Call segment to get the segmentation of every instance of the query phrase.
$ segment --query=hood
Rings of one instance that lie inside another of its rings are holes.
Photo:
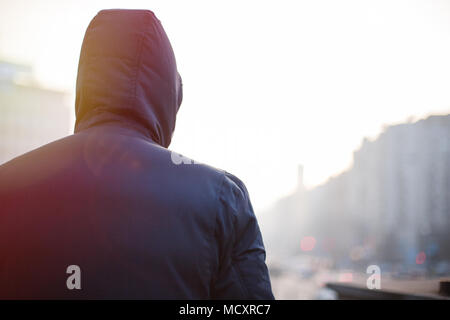
[[[125,126],[144,135],[161,146],[168,147],[175,127],[176,115],[182,100],[182,91],[181,78],[177,71],[176,62],[172,47],[160,22],[150,10],[102,10],[94,18],[89,25],[84,38],[80,56],[76,89],[76,100],[75,105],[76,117],[75,132],[107,123],[114,123],[120,126]]]

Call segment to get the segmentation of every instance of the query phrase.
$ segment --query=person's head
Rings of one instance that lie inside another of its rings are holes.
[[[165,148],[169,145],[175,128],[176,116],[182,100],[182,89],[181,78],[177,70],[175,57],[170,43],[161,23],[150,10],[102,10],[91,21],[85,35],[79,61],[75,106],[76,114],[75,132],[103,123],[111,122],[134,128]]]

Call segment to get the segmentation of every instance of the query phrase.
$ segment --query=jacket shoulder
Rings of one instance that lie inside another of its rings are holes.
[[[176,152],[168,150],[170,153],[171,161],[175,168],[174,172],[177,171],[182,175],[194,177],[197,182],[201,184],[203,182],[212,187],[212,183],[217,193],[217,200],[219,201],[219,205],[233,208],[238,210],[237,206],[249,202],[249,195],[246,187],[242,180],[233,174],[223,169],[218,168],[190,158]]]

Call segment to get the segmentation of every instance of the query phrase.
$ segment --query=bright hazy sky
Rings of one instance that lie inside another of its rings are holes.
[[[237,175],[246,183],[256,209],[262,209],[295,188],[298,163],[305,165],[305,184],[311,188],[351,165],[352,152],[359,147],[364,137],[376,137],[383,125],[406,121],[410,117],[417,119],[432,113],[450,113],[450,1],[412,0],[358,0],[270,1],[132,1],[0,0],[0,59],[32,65],[38,79],[44,86],[61,89],[73,93],[81,42],[88,23],[99,10],[105,8],[140,8],[153,10],[162,22],[173,45],[184,87],[184,101],[179,113],[178,124],[171,148],[189,157],[227,170]]]

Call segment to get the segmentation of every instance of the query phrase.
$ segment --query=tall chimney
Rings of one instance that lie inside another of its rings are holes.
[[[302,164],[298,165],[298,169],[297,186],[298,190],[304,190],[303,174],[304,168]]]

